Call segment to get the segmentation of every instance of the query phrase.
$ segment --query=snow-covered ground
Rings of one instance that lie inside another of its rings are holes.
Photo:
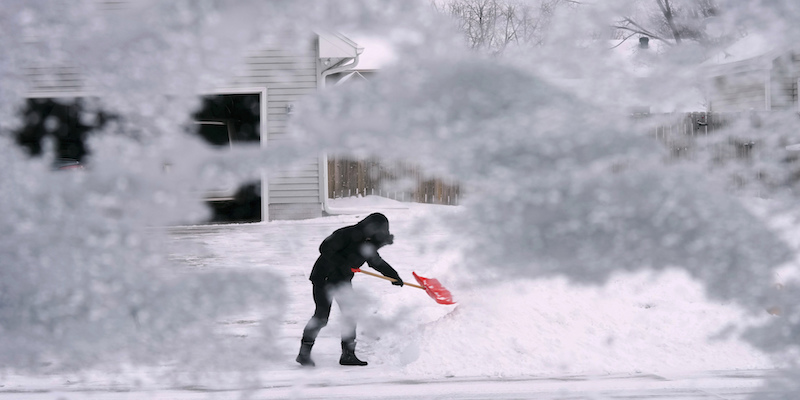
[[[661,13],[655,1],[563,2],[544,26],[542,45],[518,47],[492,57],[467,45],[459,22],[433,9],[429,0],[340,0],[321,7],[318,1],[104,1],[4,0],[0,14],[0,140],[0,397],[16,399],[158,398],[741,398],[751,391],[774,391],[780,400],[800,399],[800,368],[780,376],[781,363],[761,351],[800,361],[800,293],[798,289],[797,156],[785,147],[800,142],[800,124],[787,97],[785,112],[749,113],[714,135],[699,135],[669,151],[645,133],[661,124],[659,117],[631,123],[629,106],[674,111],[697,107],[693,90],[723,82],[746,89],[748,81],[711,79],[700,63],[702,42],[634,55],[651,79],[636,79],[616,61],[602,35],[624,15],[641,22]],[[467,195],[461,208],[406,204],[373,197],[333,201],[336,216],[308,220],[235,225],[175,226],[207,218],[202,203],[186,199],[230,178],[242,182],[307,167],[321,154],[413,163],[428,175],[457,181]],[[366,369],[339,367],[339,316],[336,308],[312,353],[318,368],[301,370],[294,361],[302,328],[313,311],[308,275],[323,237],[377,210],[388,214],[397,242],[381,253],[408,280],[412,271],[438,279],[453,292],[458,305],[439,306],[419,290],[360,275],[354,280],[361,309],[358,354],[371,363]],[[320,30],[358,33],[368,57],[378,42],[391,47],[394,61],[385,60],[368,84],[342,84],[316,92],[310,79],[288,87],[289,70],[256,67],[261,54],[309,55],[310,34]],[[269,91],[262,146],[222,151],[185,132],[201,104],[197,95],[241,85]],[[725,41],[756,33],[787,55],[800,37],[798,1],[728,2],[709,10],[711,35]],[[93,95],[82,111],[63,118],[19,112],[60,87]],[[76,114],[81,125],[98,125],[68,148],[86,156],[83,173],[63,174],[50,171],[50,162],[65,149],[62,133],[73,128]],[[727,191],[731,187],[774,202],[754,215]],[[681,163],[668,154],[691,149]],[[764,221],[782,225],[773,232]]]
[[[170,367],[38,376],[9,374],[0,378],[0,397],[20,399],[153,398],[529,398],[597,398],[666,396],[670,398],[738,398],[759,388],[763,377],[775,374],[776,362],[736,337],[739,330],[756,319],[735,307],[706,299],[701,285],[680,271],[615,275],[605,286],[578,286],[564,279],[484,281],[471,280],[457,265],[458,259],[447,250],[447,233],[435,220],[461,211],[456,207],[402,203],[373,196],[332,201],[332,207],[344,214],[310,220],[247,224],[170,227],[170,258],[187,274],[229,270],[269,272],[284,284],[287,298],[274,343],[282,354],[262,370],[212,375],[180,375]],[[376,210],[388,216],[396,243],[381,250],[381,255],[409,281],[413,272],[439,279],[453,294],[458,305],[438,305],[422,291],[408,286],[400,288],[373,277],[358,274],[353,282],[362,303],[357,354],[371,364],[365,368],[339,366],[339,317],[335,305],[329,325],[323,330],[312,353],[318,367],[304,370],[294,362],[302,329],[314,309],[307,276],[318,254],[317,246],[333,229],[354,223]],[[219,323],[219,335],[245,341],[263,341],[261,326],[276,324],[254,315],[234,315]]]

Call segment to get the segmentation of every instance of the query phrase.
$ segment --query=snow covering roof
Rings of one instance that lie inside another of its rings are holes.
[[[356,35],[351,37],[358,45],[364,49],[359,58],[359,63],[355,69],[358,70],[375,70],[388,65],[396,61],[397,56],[389,42],[380,38],[373,36],[362,36]]]
[[[363,49],[361,48],[354,42],[345,36],[337,33],[319,33],[319,46],[320,58],[352,58],[358,56]]]
[[[713,55],[701,65],[709,70],[712,74],[735,70],[758,70],[771,69],[773,60],[788,51],[797,50],[795,46],[791,44],[782,43],[767,35],[760,33],[751,33]]]
[[[632,37],[625,40],[609,40],[609,45],[611,56],[609,61],[622,70],[630,73],[631,75],[642,78],[650,76],[652,69],[648,62],[649,58],[659,53],[661,47],[660,43],[654,40],[649,40],[648,48],[641,48],[638,38]]]
[[[710,57],[703,65],[715,65],[730,64],[745,61],[752,61],[763,57],[776,49],[775,45],[766,36],[756,33],[747,36],[739,40]]]

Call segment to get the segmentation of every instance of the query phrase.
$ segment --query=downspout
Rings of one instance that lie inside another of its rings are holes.
[[[772,111],[772,89],[771,85],[772,79],[772,69],[768,67],[765,71],[765,102],[764,106],[766,111]]]
[[[345,212],[336,212],[329,207],[328,200],[329,183],[328,180],[328,160],[327,153],[323,153],[321,157],[321,167],[323,180],[323,184],[321,196],[322,209],[324,214],[329,215],[342,214]],[[356,56],[352,59],[353,63],[345,64],[339,63],[321,72],[321,80],[320,85],[323,90],[326,86],[326,79],[329,75],[350,70],[357,66],[359,62],[359,55],[363,52],[363,48],[356,48]]]

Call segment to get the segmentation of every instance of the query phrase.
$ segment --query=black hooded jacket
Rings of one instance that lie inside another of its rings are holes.
[[[388,263],[381,258],[377,251],[380,247],[393,243],[393,236],[389,232],[389,221],[383,214],[373,213],[355,225],[345,227],[338,229],[325,239],[319,247],[320,255],[315,263],[310,276],[310,281],[317,283],[335,283],[352,280],[354,274],[350,268],[358,268],[365,263],[385,276],[400,280],[399,275]]]

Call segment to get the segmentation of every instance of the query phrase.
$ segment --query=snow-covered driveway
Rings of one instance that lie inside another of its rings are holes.
[[[13,399],[397,399],[743,399],[754,393],[764,393],[763,379],[778,372],[768,357],[725,332],[726,325],[741,319],[743,314],[733,307],[704,299],[701,286],[678,273],[619,276],[604,288],[577,287],[563,280],[500,282],[493,286],[470,286],[450,269],[455,259],[436,244],[448,236],[442,227],[423,223],[435,215],[458,212],[457,208],[396,203],[367,197],[349,205],[354,213],[305,221],[170,228],[172,268],[188,274],[231,269],[271,273],[285,288],[285,306],[280,321],[264,321],[256,315],[237,315],[219,323],[219,335],[237,340],[261,341],[279,351],[275,359],[265,360],[263,369],[222,375],[204,372],[175,375],[168,366],[118,371],[90,371],[67,375],[30,376],[8,375],[0,378],[0,398]],[[338,311],[335,306],[328,326],[323,330],[312,353],[318,367],[303,370],[294,362],[302,329],[313,311],[308,275],[321,240],[336,228],[353,223],[374,210],[388,215],[396,241],[380,253],[408,280],[412,270],[439,278],[460,304],[442,307],[415,288],[398,288],[378,279],[358,274],[353,284],[363,297],[357,353],[371,364],[365,368],[338,366],[339,346]],[[263,338],[261,327],[268,324],[274,327],[274,339]]]
[[[106,382],[82,383],[80,388],[75,388],[76,383],[49,381],[29,382],[27,387],[0,387],[0,398],[26,400],[59,399],[63,400],[96,399],[112,400],[153,399],[197,400],[204,399],[450,399],[651,399],[687,400],[692,399],[745,399],[752,395],[769,393],[761,385],[763,379],[774,372],[766,370],[697,372],[669,377],[655,374],[581,375],[505,378],[470,377],[435,379],[393,378],[387,379],[369,371],[341,370],[335,371],[303,372],[304,376],[280,373],[258,386],[209,384],[189,387],[132,387]]]

